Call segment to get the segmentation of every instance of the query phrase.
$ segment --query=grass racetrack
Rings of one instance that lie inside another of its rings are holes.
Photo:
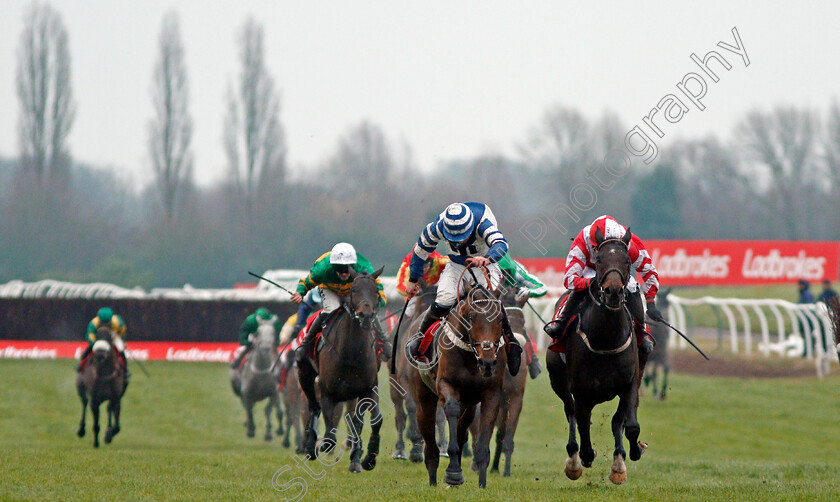
[[[622,486],[613,486],[607,478],[613,450],[609,424],[616,402],[601,405],[593,412],[593,441],[599,457],[577,482],[568,480],[563,473],[567,428],[559,399],[551,392],[545,371],[536,381],[529,380],[516,443],[512,478],[489,473],[487,490],[477,488],[477,475],[465,465],[466,485],[448,489],[442,481],[448,459],[441,458],[438,487],[429,487],[424,465],[390,459],[395,438],[393,410],[384,405],[383,441],[376,470],[355,475],[347,472],[347,456],[332,468],[309,462],[316,479],[296,468],[293,451],[282,448],[279,437],[268,443],[261,438],[264,429],[263,402],[256,409],[257,438],[247,439],[243,425],[244,412],[229,387],[227,365],[206,363],[146,362],[151,378],[146,378],[135,364],[133,381],[123,401],[122,430],[112,443],[93,450],[90,414],[87,437],[80,439],[75,436],[81,408],[74,389],[73,361],[0,360],[0,500],[289,500],[299,493],[297,488],[281,493],[272,487],[272,476],[287,465],[291,468],[276,476],[279,485],[299,476],[306,481],[305,500],[574,500],[769,500],[840,500],[838,448],[840,424],[839,375],[826,378],[750,379],[672,374],[669,399],[661,403],[643,395],[639,412],[643,440],[651,445],[639,462],[628,462],[628,481]],[[379,383],[388,386],[382,372]],[[369,428],[362,433],[366,443]]]

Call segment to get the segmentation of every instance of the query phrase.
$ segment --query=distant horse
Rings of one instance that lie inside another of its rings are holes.
[[[304,448],[311,461],[316,459],[316,428],[318,419],[323,408],[326,429],[320,452],[334,451],[336,430],[335,408],[343,401],[361,399],[352,416],[353,430],[349,432],[352,438],[349,472],[374,469],[379,448],[382,421],[377,394],[379,361],[376,349],[373,325],[380,296],[376,280],[382,272],[382,267],[372,274],[354,273],[352,285],[343,308],[336,312],[323,330],[317,365],[319,370],[318,381],[320,396],[315,393],[315,375],[314,361],[308,361],[298,367],[301,386],[308,400],[310,417],[307,422]],[[371,414],[371,434],[368,444],[368,455],[362,460],[361,434],[363,423],[363,415],[368,410]]]
[[[467,441],[468,428],[473,420],[477,405],[481,404],[482,410],[474,455],[479,477],[479,487],[486,487],[486,472],[489,465],[489,444],[502,399],[502,389],[507,368],[502,327],[501,303],[496,294],[481,285],[467,289],[466,296],[452,308],[438,330],[440,338],[434,347],[440,354],[436,366],[424,377],[422,370],[412,372],[411,387],[413,396],[418,405],[418,424],[425,443],[425,459],[430,485],[436,485],[440,453],[435,443],[435,420],[439,403],[443,407],[449,428],[449,465],[446,470],[444,480],[448,485],[461,485],[464,481],[461,465],[462,453]],[[411,325],[411,332],[418,332],[420,322],[419,318]]]
[[[499,471],[501,455],[505,454],[505,465],[504,476],[509,477],[511,473],[514,438],[522,408],[524,395],[527,379],[527,372],[523,371],[527,363],[523,357],[517,377],[511,376],[510,371],[506,372],[502,400],[496,424],[496,447],[491,467],[491,473]],[[506,292],[502,297],[502,302],[505,307],[510,326],[521,346],[525,347],[527,343],[525,328],[525,319],[521,308],[527,302],[527,298],[517,301],[515,297],[515,291],[511,290]],[[478,431],[478,427],[480,419],[480,405],[470,429],[474,449]],[[474,460],[471,466],[473,470],[477,470],[477,466]]]
[[[120,363],[117,351],[112,344],[112,335],[110,329],[104,325],[97,329],[96,336],[97,340],[94,344],[91,354],[83,363],[83,368],[76,378],[76,388],[82,403],[82,412],[80,424],[77,433],[78,437],[84,437],[86,430],[86,411],[89,403],[93,417],[94,448],[99,448],[99,408],[103,402],[108,401],[108,425],[104,439],[106,444],[111,442],[113,438],[120,432],[120,422],[121,398],[125,392],[126,385],[124,369]]]
[[[416,371],[407,360],[404,350],[396,350],[396,367],[397,373],[391,375],[399,385],[390,384],[390,397],[395,406],[395,423],[397,431],[397,439],[392,457],[396,459],[408,459],[412,462],[418,463],[423,461],[423,450],[424,442],[419,430],[417,422],[417,406],[410,392],[410,377],[411,371]],[[405,318],[400,326],[399,341],[395,340],[396,332],[390,336],[392,343],[400,343],[404,345],[408,340],[410,332],[409,327],[413,319],[421,318],[434,301],[437,290],[436,286],[430,287],[423,285],[420,292],[416,297],[416,302],[412,319]],[[447,446],[445,418],[441,409],[437,415],[437,445],[442,452]],[[412,447],[407,457],[403,435],[407,422],[408,426],[407,436],[412,443]]]
[[[276,410],[278,423],[278,435],[282,434],[282,414],[277,386],[278,378],[278,365],[274,364],[278,354],[277,335],[275,330],[271,323],[265,322],[258,327],[256,338],[253,342],[253,347],[240,368],[230,369],[230,380],[234,393],[239,396],[247,414],[246,427],[246,437],[255,437],[255,427],[253,415],[253,408],[256,403],[268,397],[269,401],[265,409],[266,429],[264,439],[268,441],[272,440],[271,414],[272,410]]]
[[[282,445],[288,449],[291,445],[291,433],[293,428],[295,433],[295,447],[296,453],[303,453],[302,413],[304,397],[300,388],[298,377],[298,372],[296,367],[290,367],[286,375],[285,385],[283,389],[283,401],[285,409],[286,421],[285,433]],[[294,357],[291,353],[288,357]]]
[[[618,485],[626,481],[625,451],[621,434],[625,433],[630,443],[630,458],[635,461],[640,458],[646,445],[638,441],[640,428],[637,418],[638,396],[641,373],[638,351],[633,330],[633,318],[624,304],[628,293],[627,286],[631,271],[631,262],[628,251],[631,235],[629,229],[621,239],[605,239],[599,230],[596,234],[595,268],[596,275],[587,297],[581,304],[575,329],[567,336],[565,362],[558,353],[550,351],[547,356],[547,363],[552,389],[562,399],[569,424],[569,435],[565,473],[572,480],[579,479],[583,467],[591,467],[596,454],[591,444],[590,430],[592,409],[596,405],[619,397],[619,404],[612,420],[612,430],[615,441],[614,459],[609,480]],[[581,447],[577,444],[576,431],[580,427]]]
[[[668,348],[668,344],[670,335],[670,329],[662,323],[649,323],[651,332],[656,342],[653,350],[649,355],[643,382],[645,387],[652,387],[652,394],[655,399],[664,400],[666,399],[668,388],[668,379],[670,368],[670,357]],[[671,291],[671,287],[665,290],[661,290],[657,296],[657,306],[666,321],[668,320],[668,312],[669,302],[667,298]],[[659,370],[662,369],[662,378],[659,383]]]

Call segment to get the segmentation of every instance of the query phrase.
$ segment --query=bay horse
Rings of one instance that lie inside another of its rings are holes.
[[[411,393],[406,390],[410,388],[411,371],[417,371],[408,361],[404,350],[396,350],[396,374],[391,375],[397,385],[390,383],[390,397],[395,407],[395,424],[397,431],[397,439],[392,457],[396,459],[408,459],[412,462],[417,463],[422,462],[424,458],[423,454],[424,442],[417,423],[417,405]],[[396,327],[391,337],[391,343],[399,343],[396,337],[404,343],[408,340],[409,327],[414,319],[421,318],[434,301],[437,290],[437,286],[427,286],[420,280],[421,289],[416,298],[414,312],[411,319],[404,319],[397,334]],[[445,449],[447,444],[445,418],[441,408],[436,415],[437,443],[439,450]],[[406,455],[403,435],[405,431],[412,444],[410,452]],[[408,425],[408,432],[404,430]]]
[[[245,359],[240,368],[230,369],[230,380],[233,391],[239,397],[246,412],[246,436],[250,438],[255,437],[255,425],[253,415],[253,409],[256,403],[268,398],[269,401],[265,408],[266,428],[264,439],[268,441],[272,440],[271,412],[276,409],[278,424],[277,434],[282,435],[282,413],[277,385],[279,369],[275,363],[278,353],[277,334],[270,321],[259,325],[252,349]]]
[[[511,476],[512,456],[514,449],[514,438],[522,408],[527,378],[527,372],[523,371],[526,365],[526,358],[522,358],[520,370],[514,378],[509,371],[506,372],[502,399],[496,424],[496,446],[490,471],[496,474],[499,470],[502,452],[505,456],[505,467],[503,477]],[[501,297],[512,330],[521,346],[526,347],[528,341],[525,329],[525,319],[522,309],[528,299],[527,297],[520,300],[516,300],[516,289],[509,288]],[[470,428],[474,449],[478,430],[480,412],[480,406]],[[473,462],[471,467],[477,471],[477,464]],[[532,357],[539,357],[535,352]]]
[[[605,239],[599,230],[596,234],[595,267],[596,276],[589,290],[589,296],[581,303],[575,330],[570,326],[566,341],[565,361],[557,352],[548,351],[547,363],[552,389],[562,399],[569,428],[565,474],[574,481],[580,477],[583,467],[590,467],[597,453],[592,447],[590,433],[592,408],[596,405],[619,397],[619,403],[611,423],[615,444],[610,479],[615,484],[622,484],[627,478],[622,432],[626,435],[630,445],[630,460],[639,460],[647,445],[638,441],[641,428],[637,419],[638,395],[641,378],[640,361],[633,328],[633,319],[625,304],[626,295],[631,294],[627,289],[631,266],[628,248],[632,234],[627,230],[621,239]],[[580,429],[581,446],[577,444],[576,428]]]
[[[86,430],[86,411],[89,404],[93,417],[94,448],[100,447],[99,434],[100,430],[99,419],[100,405],[107,400],[108,424],[104,439],[106,444],[111,442],[113,438],[120,432],[120,423],[121,399],[125,392],[126,386],[125,374],[117,351],[113,345],[110,328],[106,326],[100,326],[97,330],[92,352],[83,363],[83,369],[77,374],[76,381],[77,392],[82,402],[82,412],[81,419],[77,433],[78,437],[84,437]]]
[[[322,332],[318,363],[309,360],[298,366],[299,381],[308,401],[309,418],[306,427],[304,449],[310,460],[315,460],[318,453],[336,452],[336,434],[338,422],[335,407],[341,408],[342,401],[359,400],[349,421],[352,444],[349,471],[374,470],[379,449],[382,420],[378,397],[378,373],[379,363],[373,330],[373,323],[380,300],[377,280],[384,267],[371,274],[353,273],[351,288],[342,307],[330,319]],[[361,436],[364,414],[370,412],[371,431],[365,459],[361,461],[362,449]],[[317,422],[323,409],[326,428],[323,440],[316,452]],[[318,396],[315,391],[316,363],[318,367]]]
[[[482,410],[474,455],[479,477],[479,487],[486,487],[486,474],[490,456],[489,445],[502,397],[502,389],[507,368],[507,355],[503,345],[501,303],[497,294],[481,285],[466,288],[466,296],[451,309],[437,331],[440,335],[435,348],[439,353],[439,358],[432,370],[435,374],[430,376],[434,389],[425,383],[421,370],[412,373],[411,390],[418,407],[418,424],[425,443],[425,462],[431,487],[436,485],[440,453],[435,442],[435,420],[439,404],[443,408],[449,429],[449,465],[446,470],[444,480],[449,485],[459,485],[465,483],[461,466],[462,453],[467,441],[468,428],[473,421],[477,405],[481,405]],[[417,332],[422,319],[417,319],[411,326],[411,332]]]

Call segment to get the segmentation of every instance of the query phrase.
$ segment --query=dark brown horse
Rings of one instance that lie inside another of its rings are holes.
[[[409,390],[411,371],[417,371],[407,360],[404,350],[396,350],[396,373],[391,375],[398,385],[391,383],[390,388],[390,397],[395,407],[395,424],[397,431],[397,439],[392,457],[396,459],[408,459],[412,462],[418,463],[424,461],[423,452],[424,442],[417,423],[417,405]],[[435,286],[428,287],[421,283],[421,291],[416,297],[414,312],[411,319],[405,318],[399,328],[399,340],[405,342],[410,332],[409,327],[414,319],[421,318],[426,310],[434,301],[437,289]],[[442,410],[439,410],[437,416],[437,444],[440,450],[445,449],[447,444],[445,429],[446,425]],[[413,446],[407,456],[403,436],[407,424],[408,426],[407,436]],[[395,333],[391,335],[392,343],[399,343],[396,339],[396,327]]]
[[[98,327],[96,334],[97,341],[81,372],[77,374],[76,383],[77,391],[82,403],[82,412],[81,419],[77,433],[78,437],[84,437],[86,430],[86,411],[89,404],[93,417],[94,448],[99,448],[99,411],[101,403],[108,402],[108,425],[104,439],[106,444],[111,442],[114,436],[120,432],[120,404],[126,388],[125,375],[116,350],[113,346],[111,332],[107,326]]]
[[[352,285],[342,309],[333,316],[323,331],[318,367],[318,381],[320,397],[315,392],[315,367],[305,362],[299,366],[298,371],[301,386],[308,400],[310,415],[307,425],[304,449],[311,460],[315,460],[317,453],[338,452],[335,448],[337,427],[335,409],[341,402],[360,399],[350,420],[352,444],[349,471],[357,472],[374,469],[379,451],[380,433],[382,422],[377,391],[379,361],[376,350],[373,324],[380,299],[376,278],[383,272],[381,268],[372,274],[354,274]],[[370,411],[371,435],[368,444],[368,454],[360,463],[362,453],[361,436],[364,413]],[[326,427],[323,442],[316,453],[316,425],[323,408]]]
[[[418,405],[418,424],[425,443],[425,461],[431,486],[436,485],[440,453],[435,443],[435,421],[438,405],[442,406],[449,426],[449,461],[444,480],[448,485],[461,485],[464,481],[461,465],[462,453],[467,440],[468,428],[473,420],[477,405],[481,405],[482,411],[474,454],[479,476],[479,487],[486,487],[486,472],[489,465],[489,445],[502,397],[502,389],[507,368],[502,327],[501,303],[496,295],[483,286],[467,289],[466,296],[453,307],[439,329],[440,335],[435,348],[440,354],[432,375],[427,376],[433,388],[424,383],[423,370],[412,373],[411,384],[412,394]],[[411,325],[411,332],[418,332],[421,319]]]
[[[631,315],[625,306],[631,263],[628,252],[631,235],[629,229],[622,238],[605,240],[599,231],[596,235],[596,250],[595,257],[596,277],[590,289],[590,295],[581,303],[576,328],[567,335],[565,361],[555,352],[548,352],[547,365],[553,390],[563,401],[569,426],[568,455],[565,471],[569,479],[579,479],[583,467],[590,467],[596,455],[591,443],[590,432],[592,408],[596,405],[619,397],[619,403],[612,420],[612,430],[615,442],[614,457],[610,477],[613,483],[620,484],[626,480],[625,451],[622,438],[623,431],[630,443],[630,458],[635,461],[640,458],[646,445],[639,442],[640,428],[637,418],[638,394],[641,374]],[[577,444],[576,431],[580,427],[581,447]]]

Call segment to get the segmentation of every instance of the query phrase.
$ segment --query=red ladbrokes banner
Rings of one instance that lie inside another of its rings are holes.
[[[789,283],[802,279],[814,282],[826,278],[833,281],[838,279],[840,256],[840,242],[753,241],[681,240],[646,240],[645,244],[659,275],[661,283],[667,286],[710,285],[732,285]],[[565,256],[557,258],[517,258],[527,269],[548,285],[561,287],[565,269]]]
[[[158,360],[204,362],[228,362],[232,360],[234,351],[239,347],[239,343],[183,342],[156,342],[128,341],[127,346],[127,355],[130,359],[143,360]],[[78,359],[88,342],[46,341],[12,340],[0,340],[0,358],[25,359],[44,359],[71,358]]]

